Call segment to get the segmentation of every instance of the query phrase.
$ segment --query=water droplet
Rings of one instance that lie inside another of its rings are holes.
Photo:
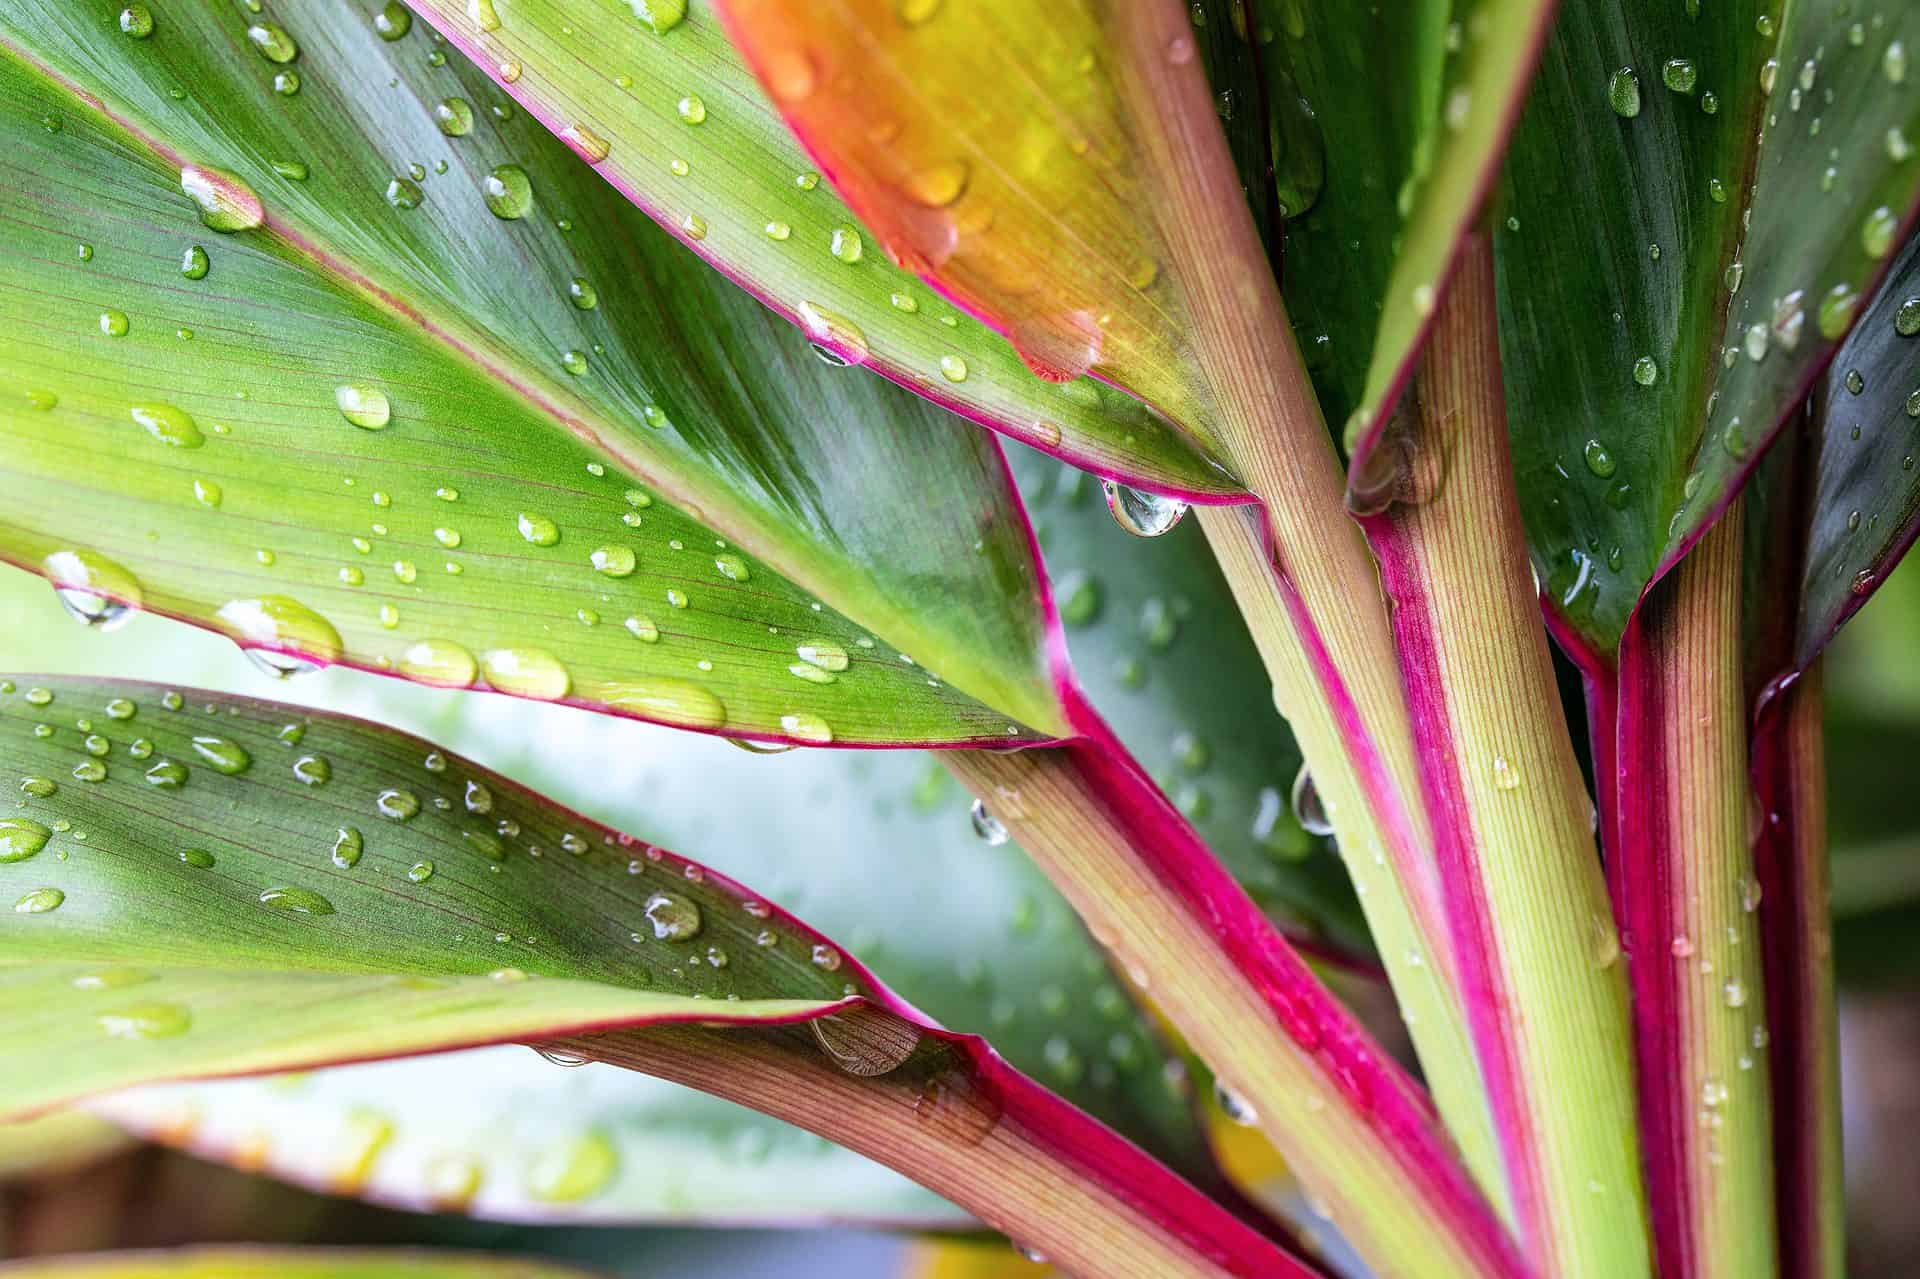
[[[184,411],[172,405],[160,403],[141,403],[130,406],[129,413],[133,421],[159,442],[178,448],[197,448],[203,446],[205,439],[194,419]]]
[[[312,890],[296,886],[282,886],[264,890],[257,898],[262,905],[274,910],[302,915],[321,916],[334,914],[334,907],[324,896]]]
[[[397,0],[389,0],[373,17],[373,26],[382,39],[390,42],[402,39],[410,31],[412,19],[410,11]]]
[[[1666,60],[1662,68],[1663,83],[1672,91],[1684,94],[1691,94],[1696,86],[1697,70],[1692,60],[1685,58],[1674,58]]]
[[[509,220],[522,218],[530,211],[533,199],[531,182],[523,169],[516,165],[507,164],[494,167],[483,181],[483,194],[487,207],[499,218]]]
[[[837,971],[842,965],[842,957],[834,947],[823,943],[816,943],[811,947],[810,960],[813,965],[826,971]]]
[[[413,864],[406,873],[406,877],[413,883],[421,883],[431,878],[434,872],[433,863],[429,860],[422,860]]]
[[[1609,79],[1607,93],[1609,104],[1614,112],[1622,118],[1633,118],[1639,114],[1641,107],[1640,87],[1637,75],[1629,66],[1614,70]]]
[[[387,395],[378,388],[360,384],[342,384],[335,388],[334,398],[338,410],[347,421],[358,427],[369,430],[384,430],[391,422],[391,408]]]
[[[687,0],[627,0],[634,16],[647,25],[657,34],[664,35],[683,20],[687,11]]]
[[[471,133],[474,120],[472,107],[466,99],[456,96],[443,98],[434,108],[433,115],[437,126],[444,135],[452,137],[463,137]]]
[[[522,512],[517,517],[517,528],[524,540],[536,546],[551,546],[559,540],[559,530],[552,520],[540,515]]]
[[[849,658],[845,649],[836,643],[826,640],[810,640],[796,646],[796,654],[802,662],[826,672],[845,672],[849,665]]]
[[[598,164],[604,161],[610,153],[610,141],[584,123],[574,122],[561,131],[559,137],[579,156],[589,164]]]
[[[382,790],[376,797],[375,808],[382,817],[395,822],[406,822],[418,814],[420,807],[419,799],[411,792],[403,789],[390,787]]]
[[[864,243],[860,232],[851,225],[841,224],[833,230],[830,242],[830,251],[834,257],[844,263],[851,264],[858,263],[862,258],[864,250]]]
[[[411,210],[418,207],[424,198],[424,193],[418,183],[406,176],[392,176],[385,188],[384,195],[391,206],[403,210]]]
[[[23,818],[0,818],[0,864],[23,861],[34,856],[43,849],[53,834],[49,828],[37,822]]]
[[[191,739],[192,749],[208,766],[225,775],[236,775],[247,770],[252,761],[247,751],[238,744],[224,737],[208,734],[200,734]]]
[[[714,565],[721,576],[731,581],[740,582],[749,580],[751,573],[744,560],[738,555],[728,553],[715,556]]]
[[[178,789],[186,784],[189,774],[185,766],[173,760],[163,758],[151,765],[144,773],[144,779],[150,785],[163,789]]]
[[[566,696],[571,687],[571,675],[557,658],[543,650],[527,648],[490,649],[481,656],[481,668],[488,685],[501,692],[539,700],[556,700]]]
[[[82,624],[103,631],[112,631],[125,624],[143,602],[143,591],[133,575],[114,561],[88,550],[60,550],[50,554],[42,561],[42,568],[66,612]]]
[[[1223,1114],[1232,1122],[1241,1126],[1255,1126],[1258,1122],[1257,1113],[1246,1099],[1216,1079],[1214,1091],[1215,1100]]]
[[[154,22],[151,12],[145,4],[132,4],[123,9],[118,18],[119,29],[125,34],[136,39],[145,39],[153,32]]]
[[[1602,478],[1612,477],[1617,468],[1617,464],[1602,442],[1596,439],[1589,439],[1584,447],[1583,456],[1588,469],[1596,476]]]
[[[678,894],[669,892],[657,892],[648,897],[643,910],[651,926],[656,940],[682,942],[690,940],[700,932],[703,922],[700,909],[694,902]]]
[[[788,736],[806,742],[822,745],[831,743],[833,739],[832,727],[821,717],[812,713],[796,712],[782,715],[780,721],[781,730]]]
[[[63,891],[54,887],[43,887],[28,892],[17,899],[14,905],[15,913],[34,914],[49,912],[59,907],[66,899]]]
[[[892,1072],[909,1059],[921,1041],[920,1029],[904,1018],[867,1005],[855,1005],[842,1012],[814,1019],[809,1026],[818,1045],[837,1068],[848,1074],[860,1077],[878,1077]]]
[[[100,330],[103,335],[114,337],[126,336],[130,327],[128,318],[125,313],[114,309],[107,309],[100,313],[98,322]]]
[[[217,232],[230,233],[259,227],[265,220],[264,207],[258,196],[247,183],[236,175],[217,168],[188,166],[180,171],[180,188],[198,207],[202,224]]]
[[[697,94],[689,94],[679,99],[677,109],[680,118],[687,124],[697,126],[705,121],[707,113],[703,102]]]
[[[1641,356],[1635,362],[1633,369],[1633,378],[1637,384],[1644,387],[1653,385],[1657,382],[1659,371],[1656,361],[1651,356]]]
[[[338,660],[342,652],[342,641],[332,625],[301,603],[285,596],[270,595],[252,599],[229,601],[214,615],[225,631],[252,657],[270,658],[270,664],[263,668],[274,674],[302,673],[314,663],[330,664]]]
[[[1907,54],[1902,41],[1896,40],[1889,44],[1883,56],[1882,67],[1884,75],[1888,82],[1897,85],[1902,84],[1906,78],[1907,64]]]
[[[1109,509],[1116,523],[1128,533],[1142,537],[1157,537],[1168,532],[1179,523],[1188,510],[1188,504],[1180,500],[1134,489],[1110,479],[1103,481],[1103,489]]]
[[[96,1015],[96,1022],[108,1036],[118,1039],[143,1040],[174,1037],[183,1034],[191,1027],[191,1017],[187,1010],[177,1005],[165,1003],[146,1003],[134,1005]],[[120,984],[102,974],[105,979],[100,986],[88,988],[113,988]],[[144,980],[146,975],[142,974],[136,980]]]
[[[276,24],[269,22],[259,22],[249,25],[246,31],[246,38],[262,56],[277,65],[294,61],[299,52],[297,44],[291,35]]]
[[[303,755],[294,762],[291,769],[295,778],[306,785],[314,787],[324,785],[331,780],[331,766],[325,757],[314,755]]]
[[[635,570],[637,562],[635,554],[629,547],[622,545],[610,545],[597,548],[590,554],[590,562],[596,571],[608,577],[621,578],[631,575]]]
[[[1860,234],[1860,242],[1863,249],[1870,258],[1877,260],[1885,258],[1891,250],[1899,224],[1899,219],[1888,206],[1880,206],[1864,219]]]
[[[1334,828],[1326,813],[1308,768],[1303,764],[1297,774],[1292,787],[1290,805],[1299,824],[1311,835],[1323,837],[1332,835]]]
[[[217,863],[213,854],[204,849],[196,848],[183,849],[179,854],[179,859],[183,864],[196,869],[210,869]]]
[[[989,846],[1001,846],[1009,840],[1009,830],[988,809],[983,800],[975,799],[970,810],[970,822],[975,835]]]

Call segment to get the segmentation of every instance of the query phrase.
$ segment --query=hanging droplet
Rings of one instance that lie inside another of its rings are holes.
[[[61,550],[49,554],[42,562],[43,570],[67,614],[84,625],[103,631],[112,631],[124,625],[141,606],[144,594],[136,578],[119,564],[93,552],[82,550]]]
[[[1333,835],[1334,831],[1308,768],[1303,764],[1297,774],[1292,787],[1290,804],[1298,822],[1309,834],[1322,837]]]
[[[975,799],[970,810],[970,822],[975,835],[989,846],[1003,846],[1009,839],[1009,831],[988,809],[983,800]]]
[[[1215,1100],[1224,1115],[1235,1124],[1243,1126],[1252,1126],[1258,1123],[1257,1113],[1246,1099],[1216,1079],[1214,1090]]]
[[[1138,490],[1109,479],[1103,482],[1103,489],[1109,509],[1116,523],[1126,532],[1139,537],[1158,537],[1170,531],[1181,521],[1188,509],[1188,504],[1178,499]]]

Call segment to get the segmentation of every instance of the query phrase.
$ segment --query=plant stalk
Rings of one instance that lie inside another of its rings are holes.
[[[1526,1271],[1500,1219],[1484,1199],[1418,1088],[1322,986],[1075,691],[1065,696],[1082,738],[1063,745],[1011,752],[953,751],[941,757],[1015,835],[1119,961],[1274,1142],[1316,1203],[1378,1273],[1411,1276],[1518,1275]]]
[[[1646,1175],[1659,1273],[1696,1279],[1742,1279],[1776,1273],[1773,1141],[1755,871],[1749,836],[1749,790],[1741,625],[1741,505],[1736,501],[1673,572],[1649,591],[1621,646],[1615,763],[1619,843],[1609,850],[1632,986]]]
[[[1136,74],[1121,78],[1132,112],[1160,123],[1138,131],[1146,173],[1162,179],[1151,193],[1166,242],[1181,245],[1180,285],[1225,450],[1260,507],[1201,510],[1201,520],[1273,680],[1276,705],[1289,719],[1336,834],[1441,1112],[1484,1191],[1504,1208],[1505,1195],[1487,1100],[1475,1066],[1425,810],[1411,799],[1419,793],[1415,749],[1378,573],[1361,532],[1344,508],[1345,479],[1271,273],[1250,267],[1266,260],[1202,79],[1170,52],[1191,47],[1184,7],[1160,1],[1109,5],[1110,19]]]
[[[834,1031],[795,1025],[745,1031],[684,1025],[557,1039],[551,1047],[690,1086],[798,1125],[876,1160],[959,1204],[1036,1256],[1081,1279],[1319,1279],[1316,1270],[1290,1256],[1113,1133],[1020,1075],[977,1040],[915,1036],[908,1023],[869,1007],[829,1019]]]
[[[1766,979],[1767,1037],[1775,1100],[1776,1204],[1780,1222],[1782,1279],[1842,1279],[1845,1273],[1844,1200],[1837,1011],[1831,941],[1821,666],[1817,659],[1802,675],[1765,699],[1755,725],[1753,779],[1762,807],[1762,832],[1755,851],[1761,889],[1760,922]]]
[[[1364,521],[1393,609],[1393,623],[1470,1029],[1492,1110],[1517,1235],[1541,1275],[1625,1279],[1650,1273],[1650,1243],[1636,1136],[1632,1038],[1617,935],[1593,834],[1593,810],[1573,748],[1540,619],[1509,456],[1490,241],[1476,234],[1467,240],[1408,397],[1412,438],[1399,501]]]

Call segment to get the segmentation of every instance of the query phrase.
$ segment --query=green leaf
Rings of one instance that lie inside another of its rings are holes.
[[[1066,905],[1015,844],[989,845],[972,830],[966,795],[930,757],[913,752],[794,752],[771,758],[663,729],[531,702],[462,697],[339,669],[279,684],[239,661],[218,638],[159,618],[137,618],[123,635],[78,631],[61,616],[43,585],[21,573],[0,574],[0,610],[15,620],[18,659],[74,672],[177,679],[241,695],[289,696],[324,711],[371,717],[421,733],[593,819],[674,847],[699,847],[712,867],[825,924],[915,1005],[948,1027],[988,1034],[1009,1060],[1203,1184],[1215,1175],[1186,1098],[1164,1082],[1160,1045]],[[699,1124],[727,1114],[741,1147],[865,1166],[775,1121],[677,1092]],[[924,1192],[888,1181],[895,1208],[866,1190],[880,1174],[869,1168],[850,1183],[819,1176],[809,1192],[837,1195],[837,1215],[892,1218],[930,1212]],[[660,1083],[623,1075],[626,1112],[664,1112]],[[329,1147],[275,1142],[270,1156],[309,1168]],[[636,1200],[595,1196],[580,1212],[644,1214]],[[300,1097],[219,1083],[217,1089],[300,1110]],[[651,1120],[613,1133],[624,1148],[648,1132],[672,1139],[672,1125]],[[475,1212],[518,1184],[489,1175]],[[418,1109],[394,1117],[396,1144],[412,1140]],[[734,1157],[724,1148],[708,1150],[709,1167],[732,1168]],[[408,1173],[381,1163],[370,1186]],[[779,1199],[741,1197],[779,1216]],[[687,1209],[706,1216],[724,1211],[711,1199]],[[616,1182],[606,1195],[636,1194],[645,1187]],[[1187,627],[1175,653],[1207,632]],[[430,1078],[438,1067],[420,1062],[404,1068]],[[469,1129],[485,1136],[488,1120],[476,1112]],[[227,1112],[225,1101],[201,1107],[204,1117]],[[154,1114],[150,1123],[166,1129],[170,1115]],[[658,1163],[635,1152],[635,1168]]]
[[[1920,50],[1920,12],[1906,6],[1864,11],[1845,0],[1795,0],[1780,7],[1744,1],[1724,10],[1647,0],[1622,5],[1570,0],[1564,6],[1509,160],[1499,250],[1504,354],[1520,491],[1534,556],[1548,601],[1583,642],[1610,657],[1643,589],[1681,555],[1728,501],[1832,353],[1889,258],[1920,184],[1920,76],[1907,73],[1908,50]]]
[[[524,107],[557,134],[585,130],[608,147],[596,169],[664,226],[686,237],[690,217],[703,228],[695,250],[821,343],[966,416],[1105,474],[1145,468],[1161,488],[1212,495],[1232,494],[1239,486],[1209,453],[1125,396],[1084,377],[1055,386],[1036,380],[1002,339],[886,260],[886,253],[815,171],[726,37],[710,5],[674,5],[662,10],[585,0],[501,0],[484,10],[460,0],[415,0],[413,7],[496,76]]]
[[[1498,166],[1554,7],[1542,0],[1481,0],[1458,5],[1433,1],[1391,9],[1314,0],[1266,17],[1255,33],[1270,90],[1278,199],[1289,214],[1284,231],[1284,295],[1327,421],[1343,424],[1358,480],[1408,374],[1453,265],[1459,239],[1470,229]]]
[[[841,953],[713,874],[583,820],[420,741],[385,729],[271,703],[116,682],[48,678],[8,682],[0,699],[0,765],[19,799],[1,836],[9,920],[0,972],[0,1003],[20,1033],[0,1062],[14,1114],[148,1079],[268,1070],[668,1019],[768,1020],[817,1016],[863,982],[837,969]]]
[[[902,1169],[990,1223],[1097,1272],[1117,1253],[1143,1257],[1152,1274],[1308,1273],[1127,1142],[1010,1070],[979,1041],[943,1031],[878,984],[839,948],[721,875],[579,818],[424,742],[360,722],[196,691],[190,703],[145,684],[44,678],[0,693],[0,768],[22,779],[24,801],[0,829],[6,893],[20,889],[0,961],[0,1012],[17,1032],[0,1055],[10,1114],[140,1082],[290,1068],[525,1038],[699,1088],[820,1132]],[[582,1137],[533,1188],[555,1199],[589,1195],[613,1175],[607,1143]],[[362,1125],[370,1158],[386,1138],[377,1118]],[[154,780],[127,762],[173,762]]]
[[[768,1225],[847,1220],[942,1229],[968,1228],[972,1217],[922,1188],[858,1155],[750,1110],[659,1080],[595,1063],[567,1070],[515,1045],[264,1078],[151,1086],[99,1099],[88,1108],[154,1140],[330,1193],[350,1193],[394,1207],[541,1223],[706,1222]],[[565,1167],[591,1159],[607,1171],[596,1183],[566,1184]]]
[[[1811,407],[1814,438],[1805,510],[1799,513],[1807,543],[1799,592],[1800,610],[1792,657],[1795,668],[1804,668],[1877,589],[1912,544],[1920,511],[1920,470],[1916,470],[1916,452],[1920,447],[1920,240],[1910,240],[1884,283],[1837,354],[1828,377],[1815,390]]]
[[[16,1262],[6,1272],[18,1279],[250,1279],[267,1273],[286,1279],[388,1279],[400,1273],[420,1279],[585,1279],[587,1272],[545,1262],[434,1250],[401,1250],[229,1247],[89,1254]]]
[[[78,587],[221,627],[246,644],[460,685],[475,683],[741,736],[845,744],[1025,740],[1059,731],[1027,534],[993,443],[871,377],[823,365],[792,330],[685,252],[422,27],[388,42],[362,10],[305,0],[278,6],[276,21],[301,52],[284,65],[261,58],[244,36],[249,14],[209,0],[167,6],[144,39],[120,33],[112,4],[28,5],[0,28],[0,127],[14,179],[0,191],[0,315],[15,337],[0,354],[6,554]],[[256,192],[265,226],[224,234],[206,227],[181,185],[217,169],[233,199]],[[516,181],[515,165],[533,193],[525,217],[496,216],[485,185]],[[458,99],[460,129],[447,137],[434,110]]]

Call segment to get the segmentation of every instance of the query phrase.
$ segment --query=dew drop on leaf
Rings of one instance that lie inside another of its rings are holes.
[[[283,886],[266,889],[257,898],[261,904],[273,910],[302,915],[321,916],[334,914],[334,907],[329,900],[313,890],[296,886]]]
[[[1118,526],[1132,535],[1142,537],[1156,537],[1167,533],[1179,523],[1188,510],[1188,504],[1180,500],[1135,489],[1110,479],[1103,481],[1103,490],[1109,510]]]
[[[1297,773],[1291,790],[1290,805],[1300,826],[1313,836],[1324,837],[1334,834],[1333,828],[1309,771],[1304,764]]]
[[[976,836],[990,847],[1003,845],[1009,840],[1009,833],[1006,827],[991,813],[982,800],[975,799],[970,809],[970,824]]]

